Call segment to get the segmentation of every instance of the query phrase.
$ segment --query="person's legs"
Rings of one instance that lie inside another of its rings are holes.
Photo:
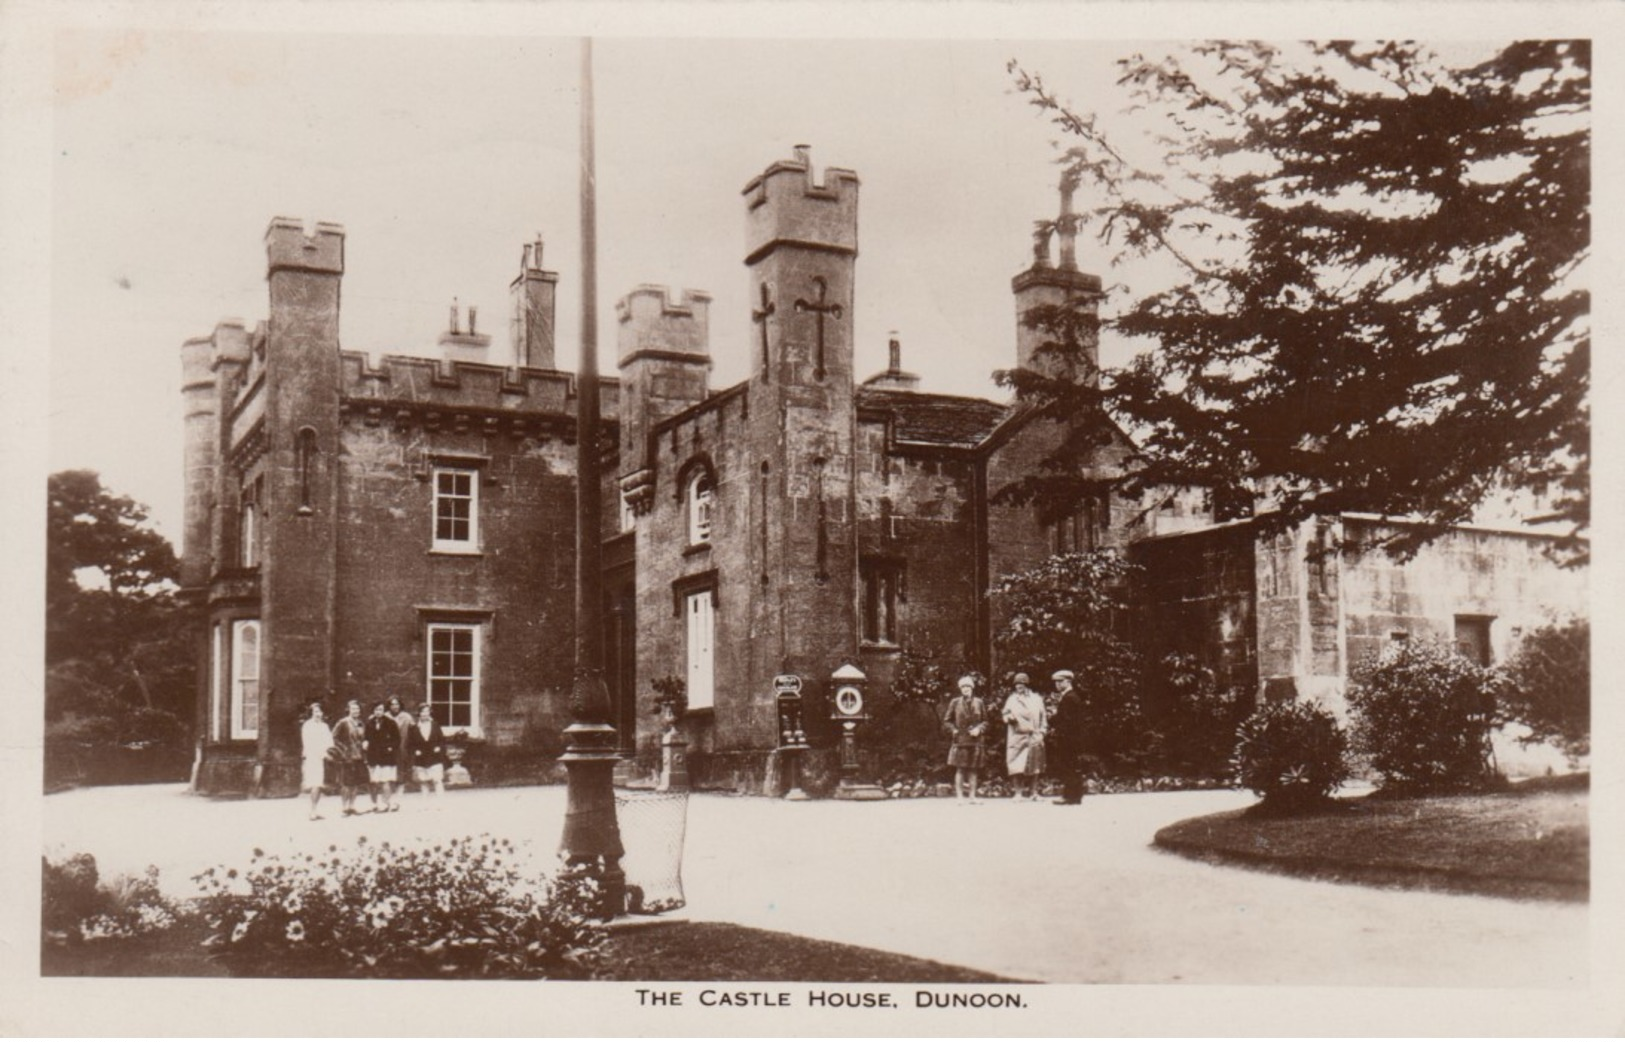
[[[320,816],[317,812],[318,804],[322,794],[322,788],[319,784],[309,789],[310,795],[309,820],[319,820]]]
[[[973,803],[977,803],[978,771],[974,768],[970,768],[965,771],[968,780],[969,788],[969,800]]]

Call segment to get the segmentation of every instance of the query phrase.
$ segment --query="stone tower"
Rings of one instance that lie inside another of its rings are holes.
[[[709,293],[686,289],[675,300],[663,285],[639,285],[617,303],[620,386],[620,457],[625,467],[639,466],[645,459],[645,438],[654,426],[707,397],[711,360],[708,343]],[[640,472],[622,474],[622,488],[634,495],[645,493],[648,476]]]
[[[749,571],[758,608],[753,614],[751,677],[765,691],[773,674],[794,671],[816,686],[856,653],[856,562],[854,460],[855,422],[853,364],[854,276],[857,253],[858,178],[852,171],[832,168],[816,179],[807,147],[797,146],[793,160],[775,162],[745,187],[749,297],[754,309],[749,424],[755,455],[751,489]]]
[[[339,432],[339,311],[345,235],[342,226],[319,222],[308,236],[299,220],[277,218],[266,233],[269,311],[265,343],[265,398],[262,514],[264,529],[264,559],[260,569],[263,632],[257,789],[268,794],[297,791],[300,765],[298,718],[301,704],[327,696],[335,684],[333,656],[337,503],[335,474]]]

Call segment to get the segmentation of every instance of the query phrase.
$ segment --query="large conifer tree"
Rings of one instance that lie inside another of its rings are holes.
[[[1532,490],[1577,537],[1589,524],[1589,301],[1583,271],[1589,252],[1590,45],[1583,41],[1514,42],[1482,60],[1451,63],[1416,44],[1208,44],[1167,56],[1124,59],[1120,74],[1159,162],[1135,160],[1135,141],[1112,139],[1094,116],[1072,109],[1037,74],[1011,62],[1017,88],[1064,131],[1062,162],[1092,206],[1078,217],[1111,246],[1114,263],[1154,254],[1177,276],[1107,312],[1106,326],[1148,348],[1124,368],[1103,374],[1100,393],[1023,370],[1001,375],[1024,397],[1078,415],[1101,401],[1138,437],[1143,455],[1125,487],[1196,484],[1213,488],[1217,503],[1245,503],[1273,525],[1349,509],[1425,520],[1392,548],[1402,552],[1471,514],[1492,493],[1504,488]],[[1070,461],[1091,432],[1079,424],[1047,473],[1005,490],[1007,499],[1038,499],[1053,512],[1069,511],[1096,486],[1076,480]],[[1036,316],[1053,334],[1047,349],[1069,354],[1096,332],[1074,314],[1053,311]]]

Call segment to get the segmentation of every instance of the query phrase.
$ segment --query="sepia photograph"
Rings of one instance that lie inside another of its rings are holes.
[[[1617,1034],[1617,786],[1592,792],[1593,730],[1610,780],[1619,712],[1593,700],[1592,615],[1605,626],[1613,480],[1591,478],[1592,311],[1617,332],[1605,185],[1621,164],[1592,72],[1619,19],[1598,5],[1424,4],[1399,23],[1351,8],[1199,5],[609,5],[433,3],[186,7],[38,3],[0,14],[28,47],[0,85],[16,162],[6,171],[7,485],[27,490],[6,511],[14,737],[6,752],[7,1035],[1448,1035]]]

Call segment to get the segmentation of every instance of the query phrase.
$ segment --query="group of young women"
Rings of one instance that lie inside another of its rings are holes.
[[[1012,797],[1037,801],[1039,779],[1048,769],[1062,780],[1059,805],[1079,804],[1084,793],[1081,762],[1083,706],[1074,688],[1075,675],[1067,669],[1053,673],[1055,692],[1048,700],[1029,687],[1029,675],[1020,672],[1013,677],[1013,689],[1002,707],[1001,716],[1006,728],[1005,764],[1012,784]],[[954,789],[956,800],[977,802],[978,775],[987,760],[986,737],[993,717],[986,703],[976,694],[974,677],[964,676],[958,682],[959,694],[950,700],[942,721],[951,741],[946,762],[955,769]]]
[[[329,729],[320,703],[312,703],[302,727],[302,789],[310,793],[310,820],[319,820],[318,805],[325,786],[338,787],[344,816],[356,815],[356,797],[363,787],[370,793],[373,813],[399,811],[396,800],[397,784],[403,789],[408,782],[415,782],[422,790],[434,794],[442,792],[447,761],[445,738],[428,705],[420,706],[416,716],[405,710],[399,698],[392,698],[386,703],[375,703],[370,717],[363,719],[360,701],[348,701],[347,714]]]

